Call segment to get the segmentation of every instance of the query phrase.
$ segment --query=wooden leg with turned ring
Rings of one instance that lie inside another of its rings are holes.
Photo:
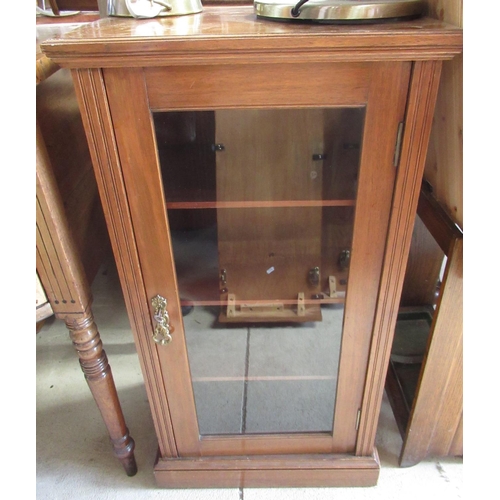
[[[71,339],[80,359],[80,364],[92,393],[109,433],[116,458],[121,462],[128,476],[133,476],[138,472],[134,454],[135,443],[129,434],[122,411],[110,367],[92,313],[88,312],[77,317],[65,318],[66,324],[69,330]]]

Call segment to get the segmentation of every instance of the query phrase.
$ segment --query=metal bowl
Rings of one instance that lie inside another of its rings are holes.
[[[300,0],[254,0],[254,6],[257,17],[281,20],[298,21],[306,21],[348,23],[379,22],[383,20],[416,18],[423,14],[425,7],[425,2],[421,0]]]
[[[108,16],[144,18],[173,16],[177,16],[198,13],[202,11],[202,7],[201,0],[101,0],[106,2],[106,10]]]

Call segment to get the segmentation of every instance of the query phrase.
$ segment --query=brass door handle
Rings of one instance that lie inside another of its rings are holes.
[[[170,324],[169,315],[167,309],[167,300],[159,295],[157,295],[150,300],[154,311],[153,317],[156,322],[156,325],[154,329],[153,338],[154,342],[160,345],[164,345],[168,344],[173,340],[171,332],[173,332],[173,328]]]

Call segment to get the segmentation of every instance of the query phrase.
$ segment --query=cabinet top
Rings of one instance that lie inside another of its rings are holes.
[[[302,60],[323,62],[342,61],[422,60],[449,59],[462,51],[462,29],[431,18],[423,18],[411,21],[353,25],[316,24],[274,21],[257,18],[253,6],[206,6],[200,14],[139,20],[128,18],[105,18],[85,24],[61,36],[41,43],[43,52],[60,66],[75,68],[122,67],[238,63],[296,62]]]

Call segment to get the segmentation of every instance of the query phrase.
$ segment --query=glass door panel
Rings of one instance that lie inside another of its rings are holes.
[[[340,351],[356,201],[357,182],[365,109],[361,107],[318,109],[237,110],[153,113],[165,195],[200,435],[332,432]]]

